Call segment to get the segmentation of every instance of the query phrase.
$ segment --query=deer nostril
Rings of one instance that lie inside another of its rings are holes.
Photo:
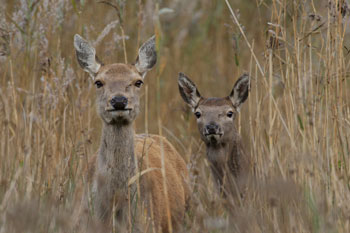
[[[116,111],[117,110],[124,110],[126,107],[128,103],[128,99],[126,97],[122,96],[114,96],[110,101],[110,103]]]
[[[207,134],[216,134],[219,127],[217,126],[219,125],[213,124],[208,124],[210,125],[206,125],[206,128]]]

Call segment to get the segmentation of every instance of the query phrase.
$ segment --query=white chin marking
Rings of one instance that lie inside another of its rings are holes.
[[[221,137],[220,135],[215,135],[211,134],[213,135],[208,135],[206,136],[207,138],[210,142],[214,142],[214,143],[219,141]]]
[[[110,120],[106,120],[110,123],[124,122],[128,122],[132,119],[131,112],[130,110],[127,110],[123,111],[112,111],[107,113],[106,118]]]
[[[129,116],[130,112],[130,110],[127,110],[123,111],[113,111],[109,113],[114,117],[122,117]]]

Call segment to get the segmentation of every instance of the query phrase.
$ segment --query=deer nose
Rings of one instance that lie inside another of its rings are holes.
[[[122,96],[114,96],[110,101],[110,103],[116,111],[117,110],[124,110],[126,107],[128,103],[128,99],[126,97]]]
[[[217,132],[219,128],[220,127],[216,124],[211,123],[211,124],[206,125],[206,133],[209,134],[217,134]]]

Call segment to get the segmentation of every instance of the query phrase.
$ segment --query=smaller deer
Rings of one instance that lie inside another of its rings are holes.
[[[206,98],[202,97],[194,83],[181,72],[178,79],[179,90],[182,97],[192,110],[197,119],[197,123],[201,138],[205,142],[207,158],[209,160],[212,173],[216,183],[217,183],[221,192],[226,195],[229,188],[228,181],[232,178],[237,178],[249,163],[242,146],[241,138],[234,124],[234,121],[242,104],[247,99],[249,91],[249,77],[246,73],[238,79],[233,88],[229,96],[222,98]]]

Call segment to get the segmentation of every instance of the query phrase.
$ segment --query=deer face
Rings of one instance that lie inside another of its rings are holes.
[[[224,98],[203,98],[198,106],[194,111],[197,121],[198,128],[201,135],[202,140],[207,143],[214,144],[226,141],[230,138],[232,138],[232,134],[234,131],[234,123],[233,123],[237,113],[238,113],[236,109],[228,99]]]
[[[248,98],[249,81],[249,77],[247,74],[240,77],[234,86],[230,95],[223,98],[202,98],[194,83],[188,78],[184,74],[180,73],[178,82],[180,93],[184,100],[192,109],[197,119],[197,125],[203,141],[207,144],[215,145],[230,142],[237,132],[234,126],[234,121],[239,111],[240,106]]]
[[[143,79],[133,66],[122,64],[115,64],[111,65],[108,65],[102,68],[97,75],[94,81],[96,86],[97,110],[101,118],[107,123],[112,123],[123,122],[128,123],[134,121],[139,112],[140,94],[140,90],[143,84]]]
[[[75,35],[74,40],[74,44],[76,51],[78,61],[81,67],[90,74],[96,86],[96,96],[97,110],[101,118],[108,124],[129,124],[134,121],[139,112],[140,98],[140,90],[142,87],[144,78],[148,70],[149,70],[156,64],[155,37],[151,38],[141,46],[136,62],[133,65],[118,63],[108,65],[104,65],[97,59],[94,48],[87,43],[83,38],[78,35]]]

